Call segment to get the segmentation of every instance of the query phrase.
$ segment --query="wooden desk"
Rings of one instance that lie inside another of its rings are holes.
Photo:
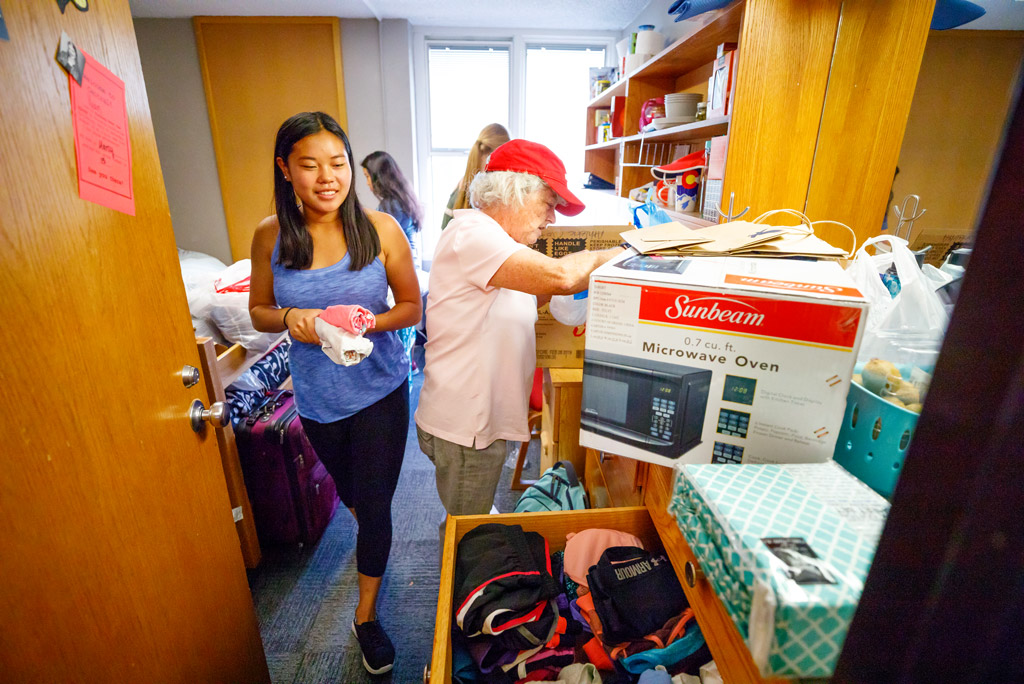
[[[594,508],[640,506],[643,502],[643,487],[646,481],[648,464],[637,460],[614,455],[586,448],[586,473],[583,479],[590,501],[590,506]]]
[[[559,461],[565,460],[572,462],[579,478],[584,480],[586,469],[586,460],[585,451],[579,444],[579,438],[582,392],[582,369],[552,369],[543,370],[543,399],[541,433],[541,442],[542,446],[540,468],[542,473]]]
[[[553,369],[544,369],[541,439],[541,473],[561,460],[571,460],[579,478],[584,484],[591,498],[591,507],[620,507],[641,505],[648,464],[631,459],[599,452],[581,447],[579,440],[582,393],[582,369]]]

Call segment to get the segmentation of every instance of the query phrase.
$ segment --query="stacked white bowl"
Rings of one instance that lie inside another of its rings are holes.
[[[696,117],[697,104],[702,100],[702,95],[698,93],[690,93],[681,92],[666,94],[664,99],[665,103],[666,117],[678,123],[686,123],[694,121]]]

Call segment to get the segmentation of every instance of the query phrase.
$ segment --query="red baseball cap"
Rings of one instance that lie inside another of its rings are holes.
[[[565,203],[556,207],[557,211],[567,216],[574,216],[582,212],[586,206],[567,188],[565,167],[559,158],[546,146],[523,139],[514,139],[497,147],[491,154],[486,167],[486,172],[505,171],[528,173],[541,178]]]

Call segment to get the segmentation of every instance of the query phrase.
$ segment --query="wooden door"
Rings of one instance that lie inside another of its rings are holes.
[[[269,682],[269,677],[228,500],[213,429],[198,437],[189,427],[186,409],[195,397],[207,401],[203,383],[186,389],[179,374],[184,364],[200,365],[190,325],[144,84],[127,0],[92,2],[87,13],[68,6],[62,15],[55,1],[3,0],[3,11],[11,40],[0,42],[0,314],[3,466],[0,485],[0,680],[15,682]],[[124,81],[133,165],[136,217],[79,199],[67,76],[53,58],[62,30],[84,51]]]
[[[841,4],[840,0],[747,0],[738,47],[739,60],[734,89],[735,106],[731,118],[722,208],[727,209],[730,193],[735,193],[734,213],[750,208],[744,219],[749,220],[768,210],[782,208],[802,209],[805,202],[829,74]]]
[[[936,0],[844,0],[835,46],[808,187],[805,212],[813,221],[830,220],[843,222],[855,231],[858,245],[881,231],[897,162]],[[844,247],[851,246],[848,231],[825,225],[817,233],[832,244]]]
[[[342,67],[339,19],[319,17],[196,17],[194,23],[231,250],[233,259],[249,258],[252,236],[258,222],[273,212],[273,151],[277,129],[287,117],[302,111],[323,111],[334,117],[343,128],[347,128]]]

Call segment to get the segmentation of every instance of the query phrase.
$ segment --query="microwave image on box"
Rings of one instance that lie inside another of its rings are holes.
[[[584,360],[581,425],[594,433],[671,458],[676,458],[700,444],[712,374],[710,370],[587,350]]]
[[[720,442],[715,442],[713,448],[711,463],[741,464],[744,448],[739,446]]]
[[[651,272],[658,272],[682,274],[686,269],[690,262],[680,257],[669,257],[657,255],[637,255],[628,258],[614,266],[621,269]]]

